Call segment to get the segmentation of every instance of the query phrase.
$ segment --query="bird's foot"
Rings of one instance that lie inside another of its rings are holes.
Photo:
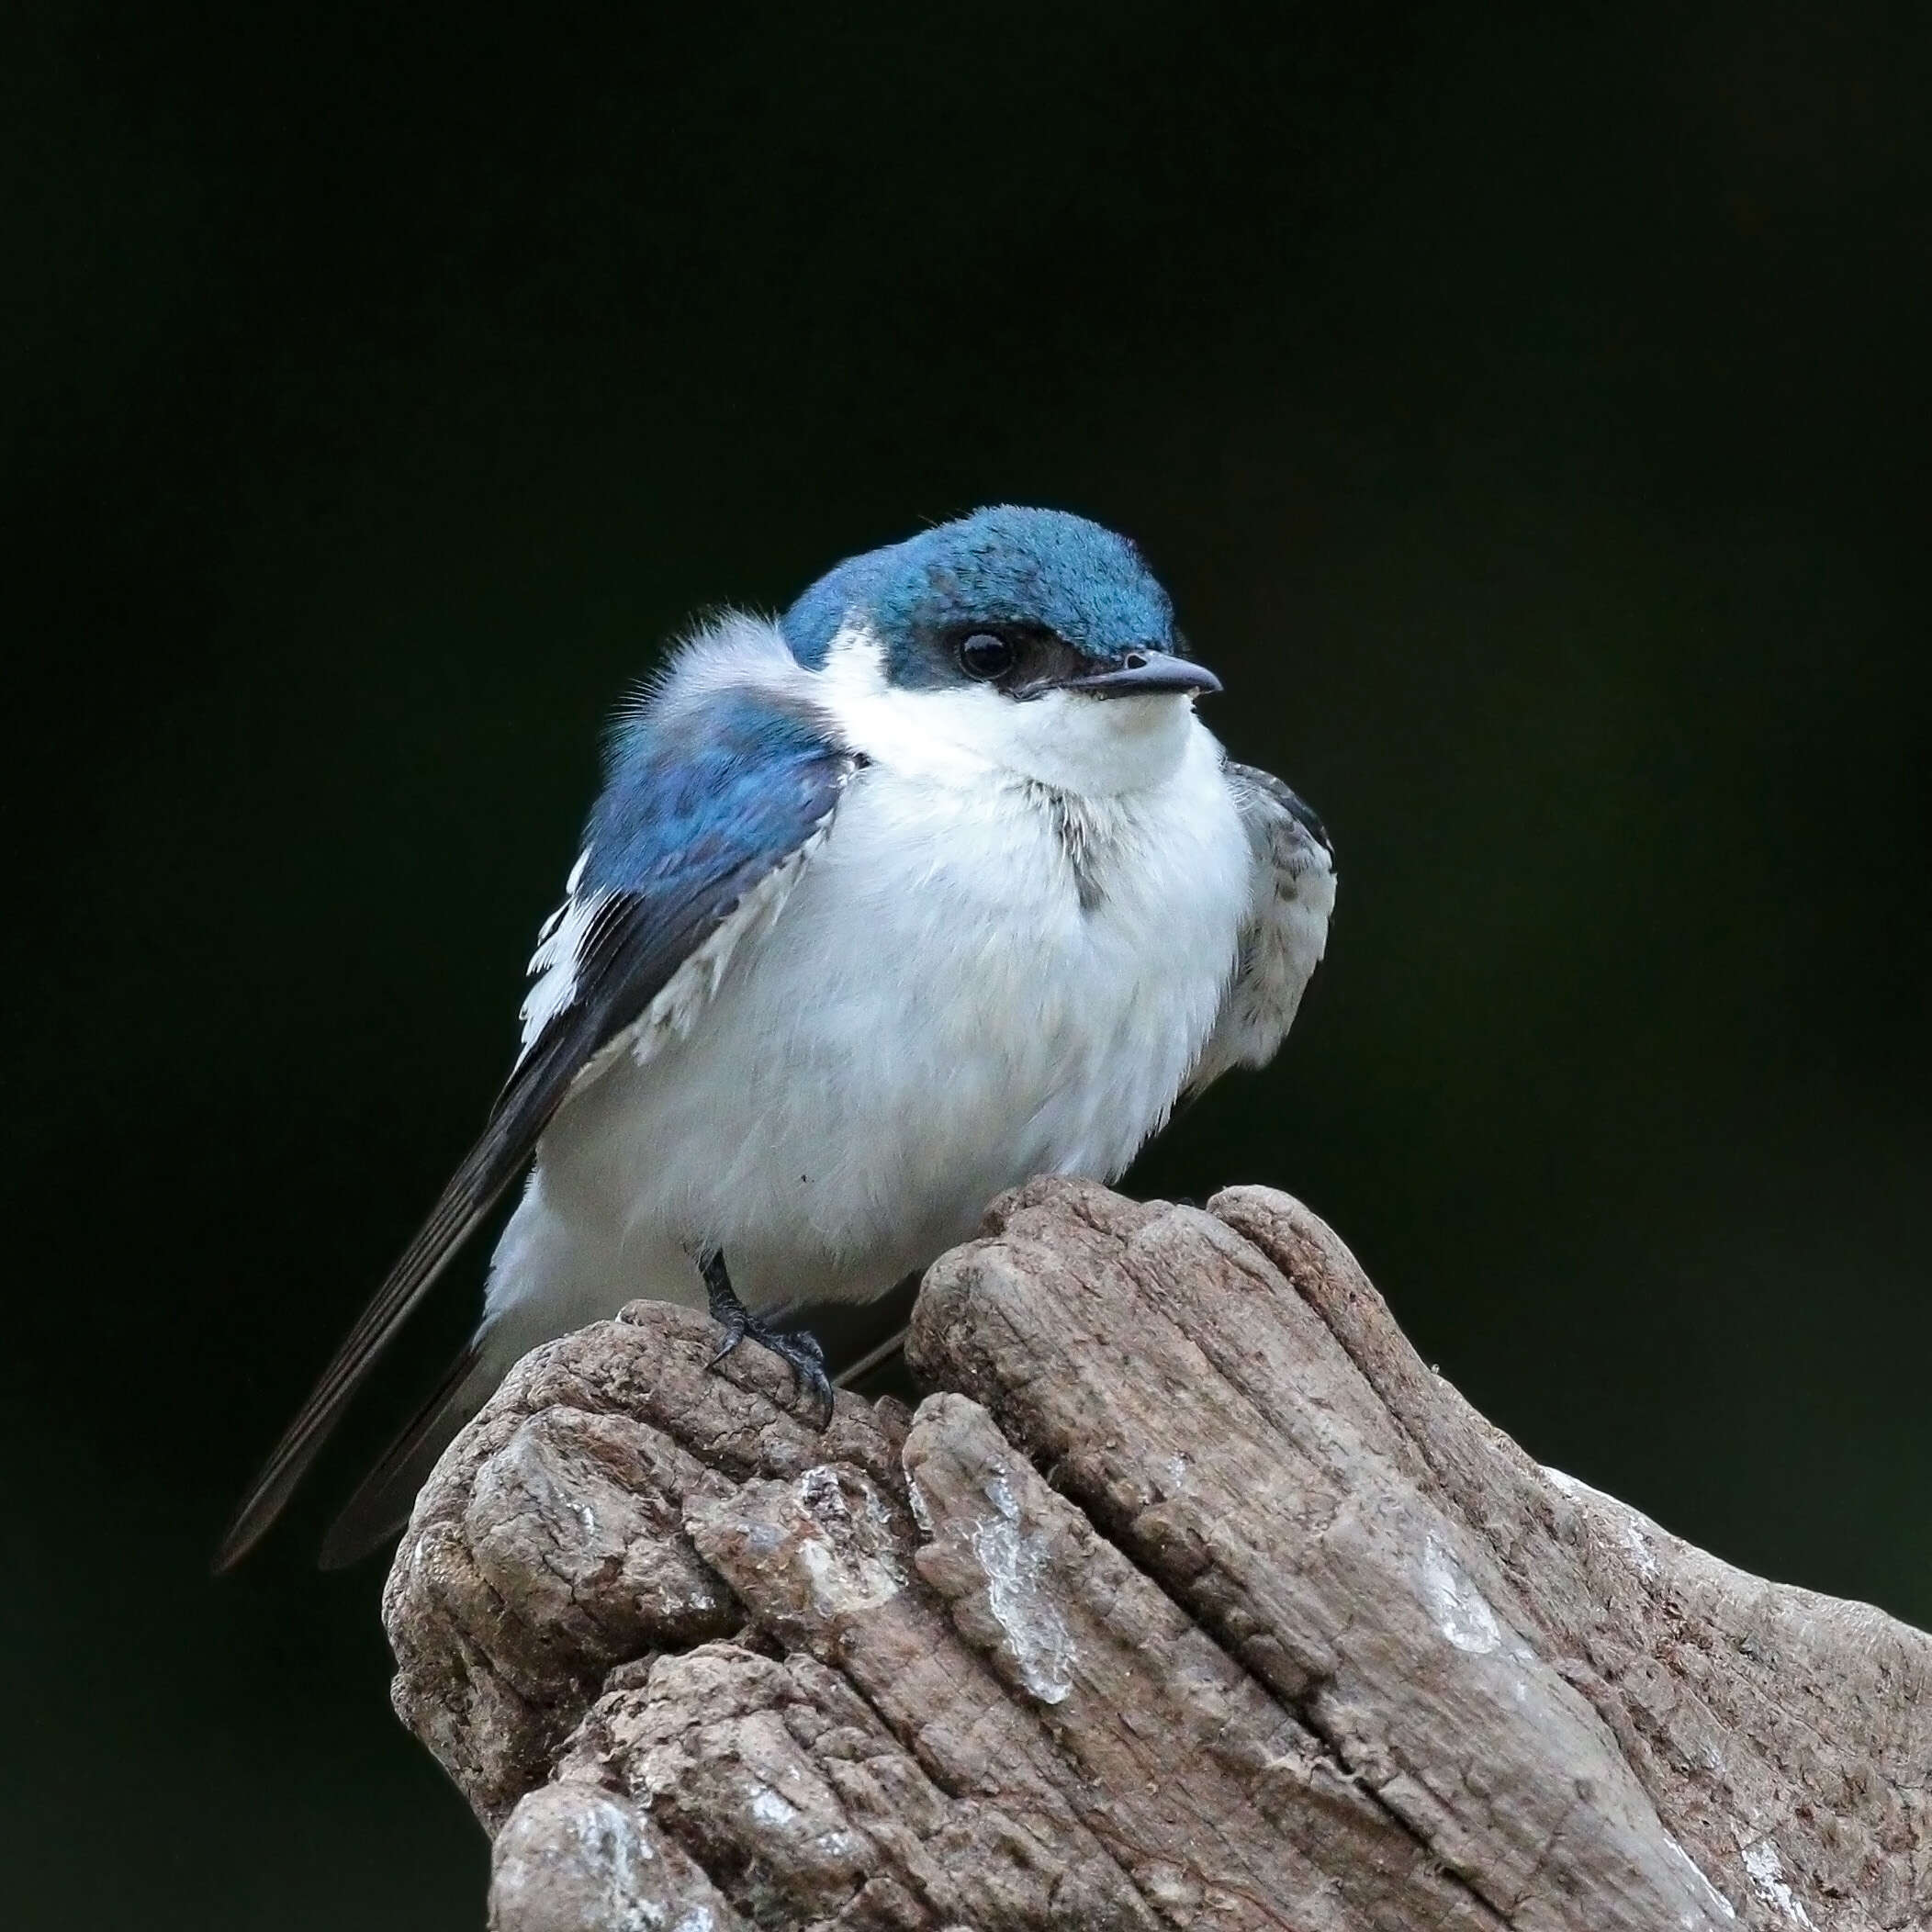
[[[826,1368],[824,1352],[816,1338],[809,1331],[780,1331],[747,1315],[740,1321],[725,1323],[725,1339],[708,1365],[713,1367],[747,1337],[786,1362],[793,1369],[794,1393],[802,1389],[810,1397],[814,1426],[822,1432],[828,1426],[833,1415],[834,1389]]]
[[[792,1369],[794,1393],[803,1390],[811,1397],[815,1426],[822,1432],[833,1419],[834,1393],[821,1344],[810,1331],[785,1332],[773,1328],[747,1310],[732,1286],[721,1253],[713,1252],[701,1262],[711,1317],[723,1329],[724,1340],[706,1365],[713,1369],[747,1338],[785,1361]]]

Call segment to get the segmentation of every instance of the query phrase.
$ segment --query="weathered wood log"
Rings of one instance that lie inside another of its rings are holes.
[[[1932,1640],[1873,1610],[1747,1577],[1523,1454],[1420,1363],[1343,1244],[1287,1196],[1235,1188],[1200,1210],[1128,1201],[1091,1184],[1039,1182],[996,1204],[984,1238],[942,1258],[922,1286],[908,1353],[928,1398],[916,1413],[842,1395],[824,1436],[788,1413],[789,1371],[748,1348],[707,1374],[713,1331],[695,1314],[647,1303],[533,1354],[441,1462],[402,1543],[385,1598],[399,1713],[446,1767],[496,1840],[490,1919],[500,1932],[729,1928],[1904,1928],[1932,1924]]]

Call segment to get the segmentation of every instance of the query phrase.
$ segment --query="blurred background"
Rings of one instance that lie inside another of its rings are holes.
[[[476,1927],[486,1847],[457,1797],[388,1712],[377,1566],[322,1578],[309,1567],[320,1525],[472,1316],[480,1248],[418,1325],[279,1533],[238,1577],[210,1583],[206,1558],[252,1469],[468,1141],[509,1062],[523,960],[573,855],[605,714],[694,608],[727,599],[771,609],[837,558],[989,500],[1075,508],[1140,539],[1229,691],[1208,717],[1237,754],[1288,775],[1333,829],[1343,882],[1330,959],[1276,1066],[1226,1084],[1145,1155],[1130,1186],[1199,1196],[1233,1179],[1287,1186],[1339,1227],[1428,1358],[1527,1447],[1737,1563],[1932,1623],[1928,826],[1932,55],[1925,11],[1849,4],[1463,9],[1177,5],[633,8],[610,17],[447,6],[85,6],[16,9],[0,73],[6,293],[0,325],[13,945],[6,1118],[12,1331],[0,1362],[6,1917],[15,1926]]]

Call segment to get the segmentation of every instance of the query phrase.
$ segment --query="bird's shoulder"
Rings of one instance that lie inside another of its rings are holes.
[[[798,665],[773,625],[731,612],[700,630],[621,716],[609,742],[604,786],[591,810],[563,902],[541,928],[523,1012],[521,1066],[560,1025],[590,1022],[587,1063],[639,1020],[684,1015],[713,991],[731,951],[759,917],[774,917],[803,865],[828,827],[847,786],[864,764],[814,700],[810,674]]]
[[[584,834],[583,880],[592,888],[638,892],[681,871],[706,867],[720,850],[747,848],[788,837],[800,812],[817,806],[864,761],[825,704],[814,674],[797,663],[775,625],[733,612],[719,616],[683,644],[662,673],[623,708],[609,737],[603,787],[591,811]]]

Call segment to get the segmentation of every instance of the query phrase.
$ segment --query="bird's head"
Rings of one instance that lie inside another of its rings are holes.
[[[988,764],[1089,796],[1132,790],[1163,778],[1183,757],[1195,698],[1221,688],[1212,673],[1190,658],[1166,594],[1129,540],[1069,512],[1001,505],[843,562],[805,592],[781,621],[786,639],[798,661],[826,674],[841,714],[862,724],[871,749]]]

